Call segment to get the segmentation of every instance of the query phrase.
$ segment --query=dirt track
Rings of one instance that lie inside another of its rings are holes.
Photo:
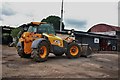
[[[30,77],[35,78],[33,77],[44,78],[78,78],[117,78],[118,76],[118,55],[116,54],[105,54],[101,53],[97,54],[93,54],[92,57],[88,58],[81,57],[77,59],[67,59],[65,56],[65,55],[61,57],[55,57],[54,55],[50,55],[47,62],[38,63],[31,60],[33,59],[28,59],[20,58],[17,54],[16,49],[12,47],[2,46],[2,77],[18,77]]]

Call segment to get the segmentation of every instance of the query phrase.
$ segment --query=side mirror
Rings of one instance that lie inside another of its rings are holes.
[[[71,33],[71,31],[66,32],[70,35]]]
[[[23,31],[27,31],[27,27],[22,28],[25,30]]]

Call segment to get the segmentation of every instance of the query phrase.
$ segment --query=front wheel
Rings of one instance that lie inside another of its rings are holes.
[[[74,42],[73,42],[69,44],[67,50],[67,52],[65,53],[68,58],[76,58],[80,57],[80,49],[79,45]]]
[[[37,49],[33,49],[31,55],[31,56],[33,59],[34,60],[37,62],[43,62],[47,60],[49,54],[49,50],[47,42],[44,41],[40,43]]]
[[[22,58],[30,58],[31,54],[25,54],[23,49],[21,48],[23,47],[18,47],[17,49],[18,55]]]

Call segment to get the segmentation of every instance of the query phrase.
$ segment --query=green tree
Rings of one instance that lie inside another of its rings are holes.
[[[60,30],[60,20],[61,18],[57,16],[49,16],[45,19],[41,20],[41,22],[46,22],[52,24],[53,24],[55,30]],[[62,31],[64,28],[64,23],[62,23]]]
[[[23,29],[19,27],[14,29],[11,31],[11,36],[15,39],[15,43],[12,45],[16,46],[18,42],[19,38],[17,37],[20,37],[20,34],[19,34]]]
[[[16,38],[18,34],[21,30],[21,28],[16,28],[12,30],[11,33],[12,37],[15,38]]]

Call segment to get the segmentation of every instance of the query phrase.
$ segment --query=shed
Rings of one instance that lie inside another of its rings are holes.
[[[1,29],[2,27],[1,31],[2,29],[2,41],[1,40],[0,43],[2,42],[3,45],[4,44],[8,44],[12,42],[13,40],[13,39],[11,35],[12,28],[13,29],[15,28],[8,26],[0,26]]]
[[[107,35],[99,34],[92,33],[79,31],[75,31],[76,41],[77,39],[79,43],[84,44],[89,44],[90,47],[92,47],[92,49],[96,51],[97,49],[97,51],[101,50],[108,51],[116,51],[117,49],[117,40],[116,36],[111,36]],[[57,31],[55,32],[59,34],[64,34],[64,35],[68,33],[66,32],[70,30],[65,30],[61,32]],[[112,45],[108,45],[109,41],[111,44]],[[106,45],[101,45],[104,44]]]
[[[101,34],[106,35],[112,36],[116,36],[117,40],[117,50],[120,51],[120,27],[118,26],[114,26],[106,24],[98,24],[96,25],[95,25],[88,30],[89,33]],[[110,42],[109,41],[104,39],[103,37],[103,41],[102,39],[101,44],[103,44],[102,46],[106,46],[104,44],[105,44],[108,45],[106,44]]]

